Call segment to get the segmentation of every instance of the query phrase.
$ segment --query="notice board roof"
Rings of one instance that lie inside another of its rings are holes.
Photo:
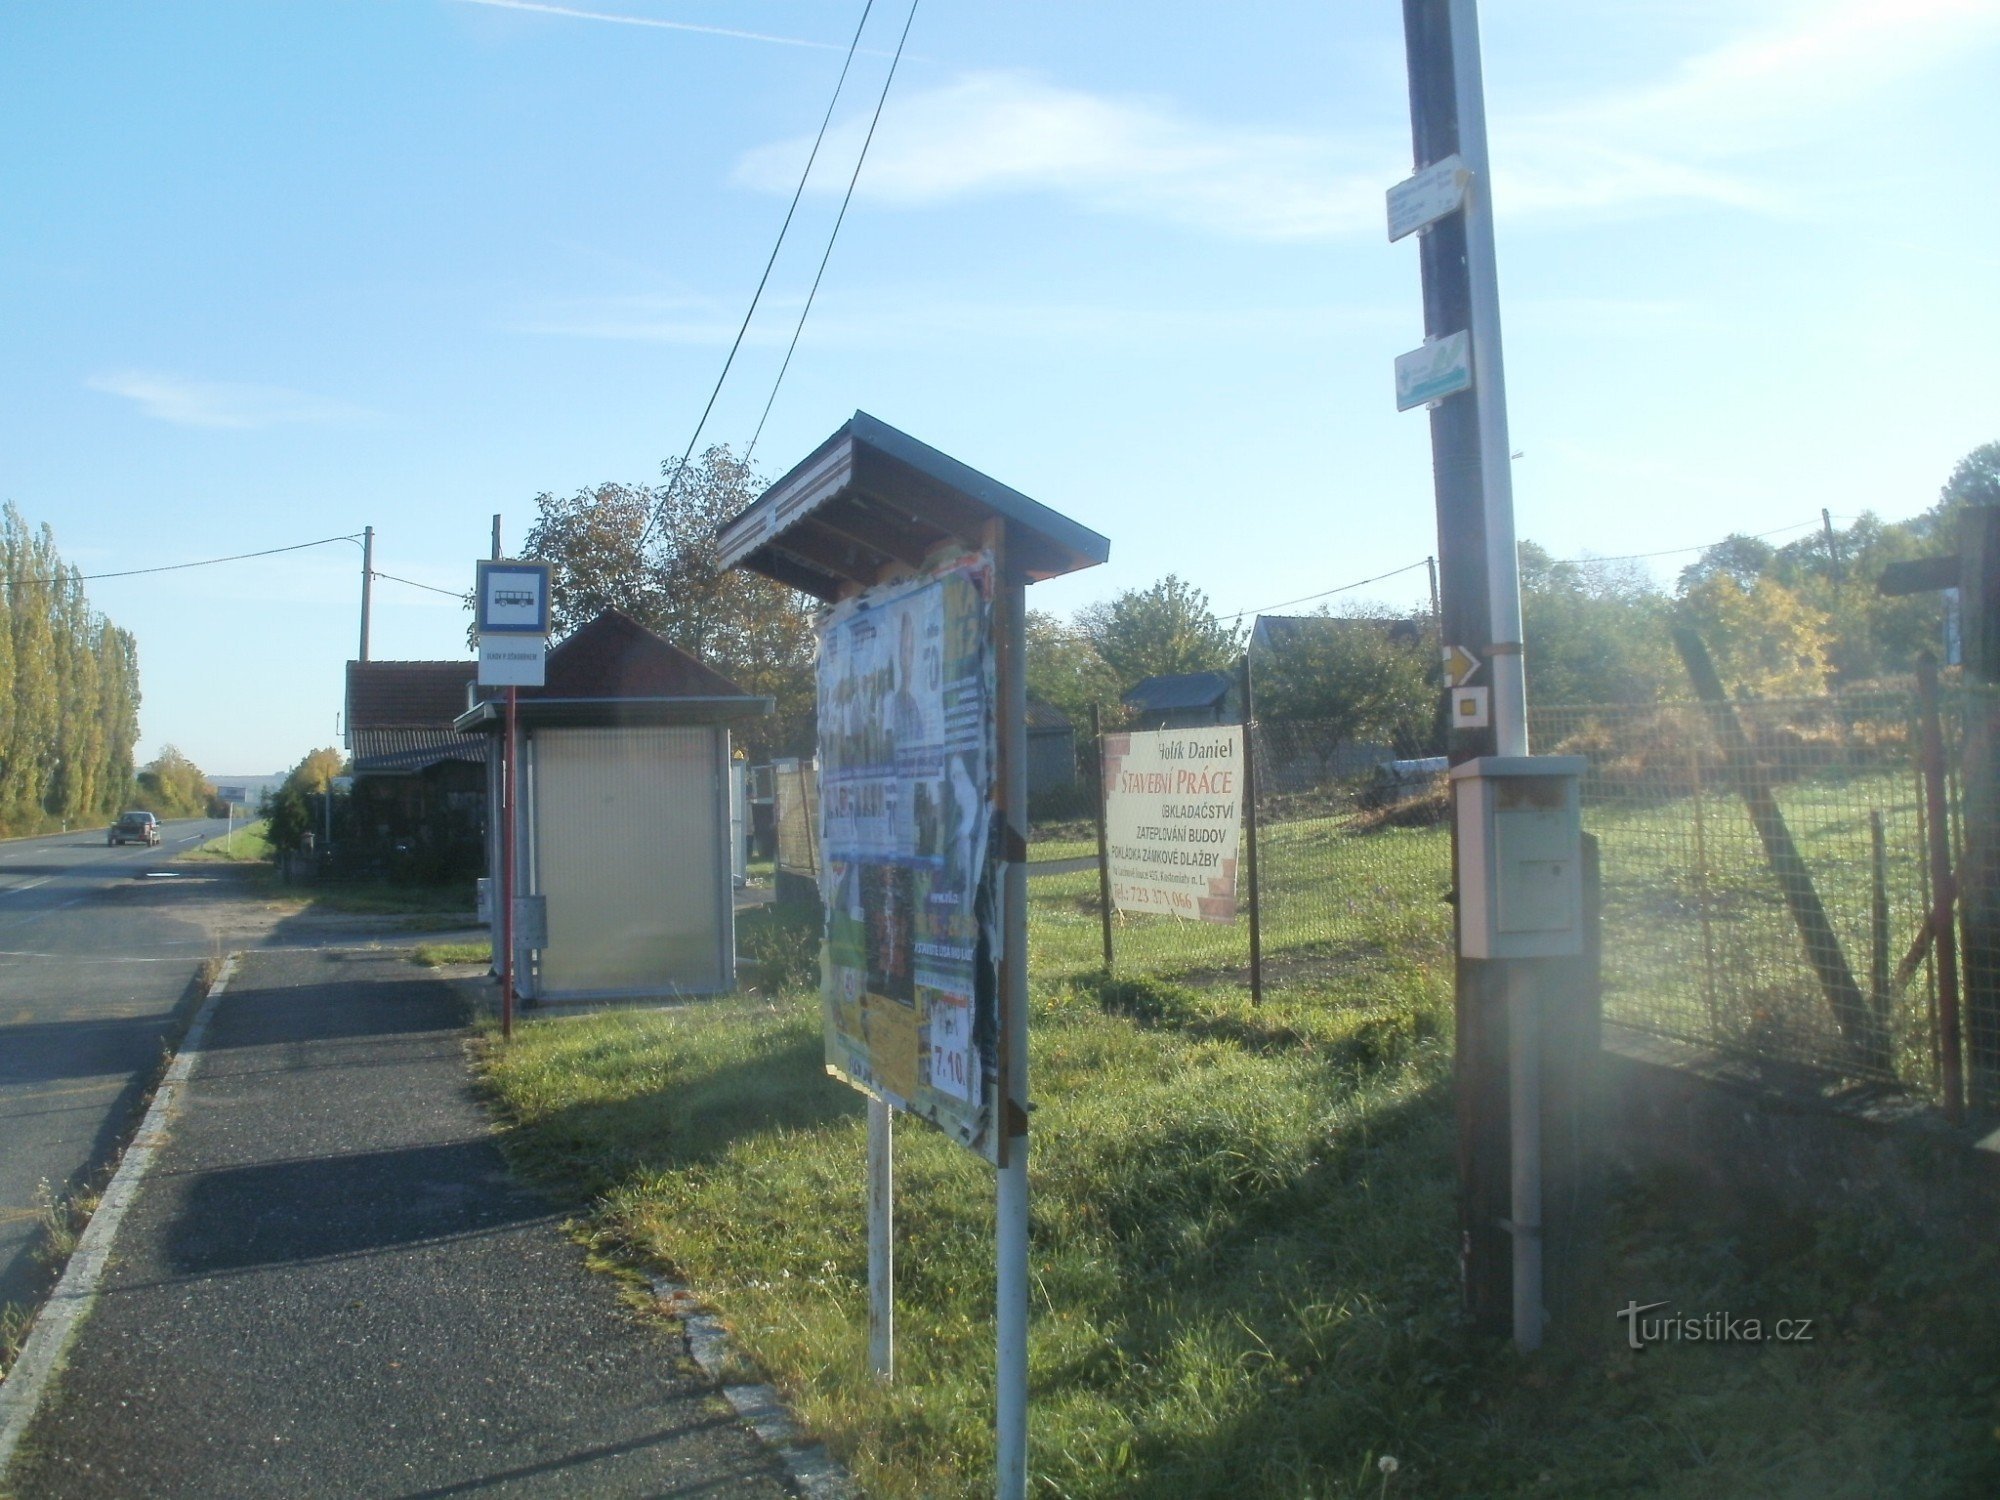
[[[1007,522],[1009,558],[1027,581],[1039,581],[1105,562],[1110,547],[1107,538],[861,411],[718,533],[723,565],[742,566],[824,600],[836,599],[848,584],[870,585],[901,568],[919,566],[938,546],[954,541],[976,546],[987,521],[997,518]]]

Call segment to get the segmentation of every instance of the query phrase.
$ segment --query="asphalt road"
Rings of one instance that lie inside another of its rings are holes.
[[[123,1220],[96,1303],[6,1476],[22,1500],[119,1500],[126,1496],[437,1497],[467,1494],[789,1500],[780,1466],[691,1365],[677,1328],[629,1309],[561,1228],[562,1210],[512,1181],[466,1066],[462,1012],[452,986],[411,965],[399,949],[297,948],[250,953],[219,1001],[153,1167]]]
[[[67,835],[0,843],[0,1304],[38,1301],[46,1279],[33,1254],[37,1233],[36,1187],[45,1180],[59,1192],[81,1182],[115,1150],[132,1119],[139,1092],[154,1073],[213,939],[207,928],[149,890],[148,874],[204,838],[224,832],[220,820],[165,823],[162,845],[107,847],[102,825]]]

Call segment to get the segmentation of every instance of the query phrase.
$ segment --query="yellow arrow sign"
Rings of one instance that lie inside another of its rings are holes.
[[[1482,664],[1479,657],[1460,645],[1449,645],[1443,650],[1444,674],[1447,686],[1454,689],[1464,686],[1478,671]]]

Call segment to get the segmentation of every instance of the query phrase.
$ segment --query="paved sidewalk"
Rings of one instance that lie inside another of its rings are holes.
[[[220,1000],[164,1147],[121,1226],[98,1299],[4,1482],[13,1496],[438,1496],[455,1494],[784,1496],[792,1493],[777,1462],[690,1364],[678,1332],[623,1308],[607,1279],[590,1274],[545,1201],[511,1183],[470,1085],[452,990],[390,952],[251,953]]]

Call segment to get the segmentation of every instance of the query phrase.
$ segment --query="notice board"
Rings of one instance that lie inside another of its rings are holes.
[[[878,586],[835,605],[820,630],[818,675],[821,883],[826,915],[822,994],[828,1071],[898,1108],[926,1119],[991,1160],[998,1152],[992,1117],[997,1085],[999,884],[992,791],[997,760],[995,662],[992,637],[993,559],[988,552],[959,557],[914,579]]]
[[[1125,913],[1153,913],[1227,923],[1237,917],[1236,873],[1242,812],[1243,736],[1239,725],[1107,735],[1104,740],[1103,765],[1108,869],[1113,908]]]

